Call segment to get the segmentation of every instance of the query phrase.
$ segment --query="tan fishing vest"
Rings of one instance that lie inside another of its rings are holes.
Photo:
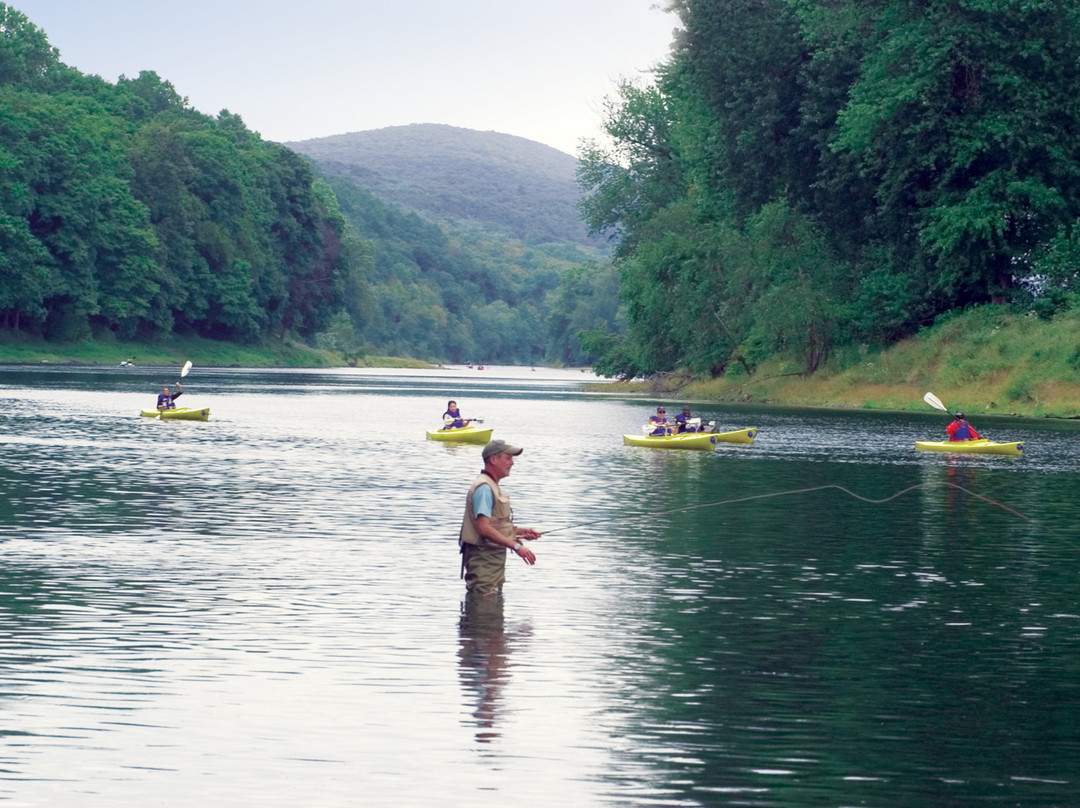
[[[460,541],[468,544],[489,547],[499,546],[480,535],[477,528],[477,519],[473,509],[473,495],[478,485],[485,484],[490,486],[494,494],[494,502],[490,519],[491,523],[499,533],[508,538],[516,541],[516,533],[512,520],[512,513],[509,498],[503,494],[496,481],[485,473],[481,473],[473,482],[467,494],[465,513],[460,533]]]

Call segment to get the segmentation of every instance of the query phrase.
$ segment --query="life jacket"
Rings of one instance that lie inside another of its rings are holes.
[[[455,415],[448,410],[443,414],[444,428],[454,427],[453,428],[464,428],[464,421],[459,409],[459,412]],[[447,421],[448,415],[451,420]]]
[[[950,436],[950,440],[955,442],[973,440],[979,439],[978,434],[972,429],[968,423],[957,421],[950,425],[946,430]]]
[[[473,495],[478,486],[485,484],[490,486],[495,496],[490,521],[493,527],[505,537],[516,541],[516,533],[512,520],[512,511],[509,499],[501,490],[496,481],[484,472],[481,472],[472,484],[467,494],[465,511],[458,542],[488,547],[499,547],[479,534],[477,523],[477,518],[473,508]]]

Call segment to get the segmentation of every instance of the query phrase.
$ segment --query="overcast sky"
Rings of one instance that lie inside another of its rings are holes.
[[[411,123],[437,123],[519,135],[576,155],[581,138],[599,137],[603,100],[614,93],[616,80],[644,75],[668,54],[677,17],[662,10],[662,0],[413,0],[301,0],[187,0],[184,4],[151,0],[7,0],[45,32],[65,63],[113,82],[121,75],[136,77],[141,70],[155,70],[198,110],[215,116],[222,108],[241,116],[249,128],[274,141],[289,141]]]

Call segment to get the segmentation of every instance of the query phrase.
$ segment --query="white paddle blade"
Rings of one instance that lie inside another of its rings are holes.
[[[180,374],[181,378],[186,377],[192,367],[192,363],[190,360],[185,362],[182,369]]]
[[[935,408],[943,411],[947,411],[947,408],[940,399],[931,392],[927,392],[923,398],[925,402]]]

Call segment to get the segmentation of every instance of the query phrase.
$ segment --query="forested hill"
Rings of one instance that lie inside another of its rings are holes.
[[[582,208],[594,229],[616,229],[621,238],[615,252],[628,325],[625,334],[593,333],[585,341],[603,352],[597,369],[629,377],[685,368],[704,373],[751,372],[758,362],[783,353],[797,355],[809,375],[844,350],[857,357],[866,346],[888,345],[956,311],[978,306],[1009,307],[1046,320],[1080,310],[1080,83],[1080,14],[1076,3],[1057,0],[1036,3],[791,0],[681,0],[670,5],[682,26],[674,48],[650,86],[624,83],[603,124],[613,146],[589,145],[583,150],[580,175],[588,191]],[[967,357],[960,346],[954,362],[960,378],[970,372]]]
[[[288,143],[288,147],[313,159],[326,174],[349,178],[386,201],[403,205],[434,218],[478,222],[483,228],[530,243],[569,243],[596,246],[602,242],[590,238],[575,206],[581,195],[575,176],[578,159],[548,146],[520,137],[489,131],[485,132],[438,124],[411,124]]]
[[[599,321],[614,322],[613,272],[582,263],[595,252],[580,246],[552,210],[573,216],[573,158],[517,138],[506,138],[522,147],[499,174],[488,176],[489,192],[472,185],[477,201],[512,183],[517,202],[500,197],[507,223],[514,217],[531,243],[494,232],[500,228],[433,220],[408,207],[382,200],[347,177],[324,174],[306,156],[260,137],[227,109],[212,117],[194,110],[169,82],[150,70],[112,83],[65,65],[45,34],[22,13],[0,1],[0,342],[26,339],[166,342],[179,334],[248,344],[295,339],[340,352],[343,359],[369,354],[390,354],[435,360],[534,363],[547,358],[569,363],[584,362],[575,334]],[[458,180],[432,170],[446,188],[501,162],[490,151],[470,162],[458,160]],[[477,212],[466,205],[458,210],[462,218]]]

